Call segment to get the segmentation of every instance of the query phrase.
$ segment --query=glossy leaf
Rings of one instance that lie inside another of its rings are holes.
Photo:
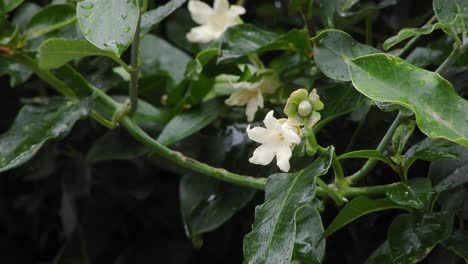
[[[453,86],[439,75],[416,67],[399,58],[385,54],[374,54],[347,61],[353,84],[356,89],[368,97],[379,102],[389,102],[406,108],[415,113],[418,126],[422,132],[432,138],[444,138],[468,147],[468,125],[466,127],[468,107],[468,102],[456,93]]]
[[[350,59],[369,54],[381,52],[373,47],[356,42],[349,34],[339,30],[325,30],[312,39],[314,43],[314,48],[313,52],[316,64],[321,71],[328,77],[336,80],[345,81],[350,81],[350,78],[347,65],[345,61],[346,59]]]
[[[214,100],[204,104],[199,108],[180,114],[175,117],[166,125],[161,133],[157,139],[158,142],[166,146],[171,145],[197,132],[210,124],[217,118],[220,113],[222,106],[219,102]]]
[[[415,126],[415,122],[411,120],[404,122],[398,126],[393,135],[392,140],[392,144],[395,155],[400,155],[404,149],[405,146],[407,141],[412,134],[414,130]]]
[[[435,30],[446,27],[445,26],[445,25],[441,23],[434,23],[436,24],[428,25],[424,26],[420,28],[405,28],[399,31],[397,35],[391,37],[386,40],[385,41],[383,45],[384,49],[387,50],[399,43],[409,38],[420,35],[426,35],[430,34]]]
[[[100,49],[112,52],[119,56],[125,51],[132,41],[134,36],[137,24],[139,20],[139,8],[137,0],[115,0],[111,1],[91,0],[85,0],[77,4],[76,10],[79,23],[84,35],[87,40]]]
[[[430,179],[425,178],[416,178],[408,180],[408,183],[402,183],[387,191],[386,195],[389,199],[398,204],[406,207],[419,209],[423,209],[425,206],[432,188]]]
[[[334,151],[333,147],[329,147],[326,156],[321,156],[305,169],[292,174],[281,173],[270,176],[267,181],[265,198],[265,202],[256,208],[256,213],[255,220],[252,231],[244,237],[244,263],[260,264],[274,263],[281,264],[289,264],[293,254],[293,250],[297,232],[296,224],[297,210],[306,204],[311,202],[315,195],[315,177],[325,174],[328,170],[331,164],[331,158]]]
[[[323,233],[324,229],[322,222],[321,217],[316,208],[311,205],[305,205],[297,210],[295,217],[296,227],[296,236],[292,261],[297,261],[302,264],[318,264],[322,262],[325,254],[325,240],[320,240],[320,235]]]
[[[468,231],[464,230],[466,231],[458,231],[453,234],[452,235],[449,239],[444,242],[444,246],[465,260],[465,262],[468,262]]]
[[[463,185],[468,182],[468,165],[466,165],[459,168],[456,168],[454,172],[440,182],[434,187],[434,191],[439,192],[440,192],[452,189],[457,187]]]
[[[187,0],[172,0],[167,3],[143,14],[141,18],[141,30],[143,34],[148,32],[149,31],[163,20],[170,15],[177,9],[183,5]]]
[[[76,121],[87,116],[90,110],[90,102],[86,100],[79,103],[72,103],[61,98],[52,98],[48,105],[38,106],[27,105],[23,107],[16,118],[15,121],[8,131],[0,136],[0,172],[8,170],[19,166],[31,159],[48,140],[62,137],[70,131]]]
[[[394,165],[389,158],[385,157],[382,153],[376,150],[356,150],[358,151],[354,151],[343,154],[338,157],[338,159],[349,159],[356,158],[375,159],[384,162],[393,168],[395,166]]]
[[[437,244],[447,239],[451,235],[453,222],[453,214],[448,212],[444,212],[440,213],[412,214],[402,214],[396,217],[388,229],[388,238],[390,250],[393,262],[396,264],[402,263],[415,263],[426,257]]]
[[[10,12],[12,11],[24,2],[24,0],[2,0],[4,5],[4,7],[6,12]]]
[[[258,53],[270,51],[291,51],[300,53],[306,56],[309,56],[311,49],[308,33],[304,30],[300,30],[294,29],[282,35],[278,35],[272,32],[266,31],[249,24],[242,24],[228,29],[219,40],[221,47],[221,53],[218,61],[221,61],[229,59],[234,59],[256,52]]]
[[[232,216],[246,205],[254,197],[255,190],[234,185],[222,182],[218,180],[200,175],[187,174],[182,179],[179,186],[179,193],[181,210],[187,235],[195,242],[203,234],[214,230],[229,220]]]
[[[458,33],[468,32],[468,0],[433,0],[433,6],[435,14],[439,22],[449,25]]]
[[[367,258],[366,264],[393,264],[392,260],[391,259],[390,250],[388,241],[386,241],[380,245],[371,255],[368,259]]]
[[[65,27],[75,22],[76,20],[75,10],[72,6],[67,4],[61,5],[51,5],[46,7],[42,9],[32,17],[28,24],[27,23],[25,34],[27,39],[33,39],[48,33]]]
[[[329,236],[358,218],[371,213],[384,210],[395,209],[404,209],[404,207],[395,203],[387,198],[378,199],[376,200],[370,199],[364,196],[359,196],[350,201],[339,213],[325,231],[321,237],[325,238]]]
[[[58,39],[53,38],[48,40],[44,41],[40,47],[38,53],[38,61],[40,66],[47,69],[51,69],[60,67],[69,62],[70,60],[77,59],[88,56],[106,56],[112,58],[116,56],[113,53],[99,49],[94,46],[86,40]]]

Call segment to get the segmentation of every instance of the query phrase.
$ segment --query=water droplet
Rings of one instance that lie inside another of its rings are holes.
[[[128,16],[127,14],[122,14],[121,17],[124,21]]]
[[[211,202],[215,200],[216,199],[216,195],[214,194],[212,194],[208,197],[207,202]]]
[[[129,32],[131,28],[129,26],[125,26],[124,30],[125,32]]]
[[[418,82],[419,86],[424,86],[425,85],[425,81],[423,80],[419,80]]]
[[[84,36],[88,36],[91,32],[91,30],[89,29],[85,29],[83,32]]]
[[[94,7],[94,5],[95,4],[91,3],[87,2],[89,3],[83,3],[79,6],[82,8],[86,9],[90,9]]]

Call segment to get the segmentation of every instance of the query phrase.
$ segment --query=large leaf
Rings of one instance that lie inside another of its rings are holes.
[[[39,49],[38,56],[38,61],[40,66],[44,68],[51,69],[60,67],[69,62],[70,60],[77,59],[88,56],[106,56],[111,58],[115,57],[114,53],[97,48],[87,41],[83,40],[63,39],[54,38],[44,41]]]
[[[321,217],[316,208],[311,205],[305,205],[297,210],[295,219],[296,223],[296,236],[293,255],[293,260],[303,264],[318,264],[322,262],[325,254],[325,240],[320,240],[320,235],[323,233],[324,229],[322,222]]]
[[[468,129],[467,122],[468,102],[457,94],[452,85],[438,74],[421,69],[397,57],[385,54],[373,54],[347,61],[353,84],[357,90],[375,101],[393,103],[406,108],[415,113],[417,123],[422,132],[432,138],[444,138],[468,147]]]
[[[67,4],[61,5],[52,5],[48,6],[41,10],[33,16],[27,25],[25,34],[27,39],[32,39],[53,31],[63,28],[75,22],[76,20],[75,10],[72,6]]]
[[[311,202],[315,195],[315,177],[325,174],[328,170],[331,164],[331,158],[335,149],[331,147],[327,150],[327,155],[318,158],[304,170],[291,174],[282,173],[273,175],[268,178],[266,187],[265,202],[261,205],[257,206],[255,220],[252,231],[244,237],[244,251],[245,263],[260,264],[274,263],[279,264],[289,264],[293,254],[293,250],[296,237],[296,219],[298,209],[306,204]]]
[[[19,166],[31,159],[44,144],[47,140],[58,138],[68,133],[71,129],[76,121],[88,115],[90,108],[90,102],[86,100],[79,103],[73,103],[61,98],[53,98],[47,105],[37,106],[28,105],[23,107],[16,118],[13,124],[7,132],[0,136],[0,172],[8,170]]]
[[[447,25],[451,25],[454,30],[458,33],[468,32],[468,0],[433,0],[433,5],[434,11],[438,21]]]
[[[389,246],[393,262],[397,264],[415,263],[420,260],[426,257],[437,244],[447,239],[451,235],[453,222],[453,214],[449,212],[444,212],[440,213],[412,214],[402,214],[395,218],[388,230],[388,236]]]
[[[199,241],[200,237],[203,233],[209,232],[217,228],[231,218],[234,214],[245,206],[253,197],[255,190],[225,183],[215,179],[199,175],[187,174],[182,179],[179,186],[179,193],[181,210],[187,235],[196,243]]]
[[[381,52],[373,47],[356,42],[349,34],[339,30],[325,30],[313,38],[314,46],[313,54],[314,54],[315,61],[319,69],[328,77],[336,80],[345,81],[351,81],[348,71],[348,67],[345,61],[346,59],[350,59],[369,54]]]
[[[132,41],[134,36],[139,17],[140,12],[137,0],[114,0],[110,1],[92,0],[86,0],[77,4],[76,10],[79,23],[85,37],[87,39],[98,48],[112,52],[119,56],[125,51]]]
[[[184,4],[187,0],[174,0],[170,1],[164,5],[158,7],[143,14],[141,18],[141,29],[142,33],[146,33],[152,29],[152,27],[156,26],[157,25],[163,20]]]
[[[424,178],[415,178],[409,180],[408,183],[402,183],[387,191],[386,195],[389,199],[398,204],[406,207],[419,209],[423,209],[428,201],[430,192],[432,188],[430,179]]]
[[[393,209],[404,209],[404,207],[395,203],[387,198],[378,199],[376,200],[370,199],[364,196],[360,196],[355,198],[344,207],[327,228],[321,237],[325,238],[329,236],[335,232],[358,218],[371,213],[384,210]]]
[[[213,100],[204,104],[200,108],[184,113],[182,113],[173,118],[165,127],[157,139],[158,142],[164,145],[170,145],[175,143],[197,132],[211,123],[217,118],[220,113],[221,106],[218,101]]]

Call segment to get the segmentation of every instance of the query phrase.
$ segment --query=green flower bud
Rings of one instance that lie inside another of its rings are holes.
[[[310,115],[313,109],[313,107],[311,103],[307,100],[303,100],[299,105],[298,108],[298,112],[302,117],[306,117]]]
[[[321,118],[318,112],[324,108],[324,104],[320,100],[320,98],[315,88],[310,93],[310,95],[306,89],[300,89],[293,92],[288,99],[285,107],[284,112],[290,120],[299,125],[302,125],[308,128],[313,127]]]

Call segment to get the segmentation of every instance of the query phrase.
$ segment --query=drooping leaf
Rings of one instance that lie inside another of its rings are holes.
[[[16,118],[13,124],[8,131],[0,136],[0,172],[8,170],[19,166],[31,159],[48,140],[58,138],[68,133],[71,129],[76,121],[88,115],[90,108],[90,103],[88,99],[78,103],[73,103],[61,98],[52,98],[48,105],[37,106],[28,105],[23,107]]]
[[[389,244],[387,240],[379,246],[371,255],[371,256],[367,259],[366,264],[393,264],[392,260],[391,259]]]
[[[425,178],[416,178],[408,180],[408,183],[402,183],[387,191],[386,195],[389,199],[398,204],[406,207],[419,209],[423,209],[427,202],[432,188],[430,179]]]
[[[315,61],[319,69],[328,77],[336,80],[345,81],[351,81],[345,59],[352,59],[361,56],[374,53],[379,53],[380,51],[372,47],[357,42],[348,34],[339,30],[325,30],[312,39],[314,43],[314,48],[313,52]]]
[[[327,152],[327,156],[321,156],[305,169],[295,173],[291,174],[282,173],[273,175],[268,178],[266,187],[265,202],[261,205],[257,206],[255,220],[252,231],[244,237],[244,263],[261,264],[273,263],[282,264],[289,264],[293,254],[293,250],[297,232],[296,221],[298,209],[306,204],[311,202],[315,195],[315,177],[325,174],[328,170],[331,164],[331,158],[335,149],[331,146]]]
[[[338,157],[338,159],[344,159],[359,158],[372,159],[376,159],[385,163],[389,165],[390,167],[395,168],[395,167],[391,160],[385,156],[380,152],[376,150],[356,150],[358,151],[354,151],[343,154]]]
[[[320,235],[323,233],[324,229],[322,222],[321,217],[316,208],[311,205],[305,205],[297,210],[295,217],[296,225],[296,236],[293,255],[293,260],[303,264],[318,264],[322,263],[325,253],[325,240],[320,240]]]
[[[404,209],[404,207],[395,203],[387,198],[378,199],[376,200],[370,199],[364,196],[359,196],[350,201],[339,213],[325,231],[322,236],[324,238],[328,237],[335,232],[353,221],[358,218],[371,213],[384,210],[393,209]]]
[[[453,218],[453,213],[447,212],[437,212],[433,213],[413,214],[402,214],[396,217],[388,229],[388,238],[389,246],[393,262],[397,264],[402,263],[415,263],[426,257],[437,244],[447,239],[452,234]]]
[[[88,56],[104,56],[112,58],[116,56],[111,52],[107,51],[97,48],[86,40],[61,39],[57,38],[53,38],[45,41],[42,43],[39,49],[38,56],[39,65],[44,68],[49,69],[57,68],[69,62],[70,60],[77,59]]]
[[[347,61],[353,84],[356,89],[368,97],[379,102],[389,102],[406,108],[415,113],[418,126],[422,132],[432,138],[444,138],[468,147],[468,129],[467,122],[468,102],[457,94],[452,85],[438,74],[421,69],[399,58],[385,54],[373,54]]]
[[[214,230],[223,224],[228,220],[237,212],[245,206],[253,197],[256,191],[251,189],[228,184],[208,177],[204,177],[200,175],[188,174],[182,178],[179,187],[179,193],[181,210],[187,235],[196,243],[200,236],[206,233]]]
[[[412,134],[414,130],[415,126],[415,122],[411,120],[402,123],[398,126],[392,138],[392,144],[395,155],[400,155],[404,149],[405,146],[407,141]]]
[[[51,5],[44,8],[34,15],[28,23],[25,32],[26,38],[31,39],[36,38],[43,35],[48,33],[65,27],[75,22],[76,20],[75,9],[71,5],[65,4],[59,5]]]
[[[458,33],[468,32],[468,0],[433,0],[433,5],[434,11],[438,21],[446,25],[450,26]]]
[[[141,18],[141,30],[143,34],[148,32],[149,31],[155,26],[157,25],[163,20],[170,15],[177,9],[183,5],[187,0],[172,0],[167,3],[143,14]]]
[[[443,243],[444,246],[465,260],[465,262],[468,262],[468,231],[464,230],[465,231],[458,231],[451,235],[450,238]]]
[[[111,1],[91,0],[87,0],[77,3],[76,10],[79,23],[84,35],[87,40],[97,47],[103,50],[110,51],[119,56],[125,51],[132,41],[134,36],[139,17],[140,12],[137,0],[115,0]]]
[[[157,139],[158,142],[162,144],[167,146],[175,143],[197,132],[208,125],[216,119],[220,113],[222,106],[218,101],[213,100],[201,105],[200,108],[189,111],[185,113],[182,113],[173,118],[165,127]]]
[[[386,40],[385,41],[383,45],[384,49],[387,50],[399,43],[409,38],[420,35],[426,35],[430,34],[435,30],[440,29],[446,27],[446,25],[441,23],[437,23],[430,25],[426,25],[420,28],[405,28],[400,30],[397,35],[391,37]]]

